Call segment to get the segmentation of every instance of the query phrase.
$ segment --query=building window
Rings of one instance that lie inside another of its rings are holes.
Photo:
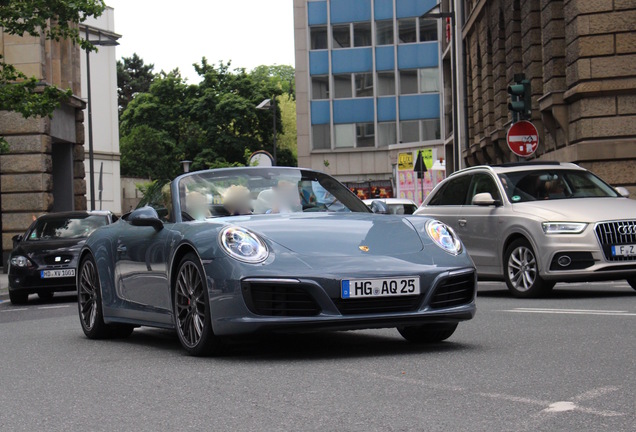
[[[401,142],[406,143],[419,142],[420,140],[419,134],[420,130],[420,126],[419,121],[400,121],[401,135]]]
[[[417,72],[416,68],[411,70],[399,70],[400,78],[400,94],[403,95],[410,94],[414,94],[418,93],[418,81]]]
[[[392,72],[378,72],[377,75],[378,78],[377,83],[378,90],[377,92],[378,96],[388,96],[395,95],[395,72],[391,71]]]
[[[362,47],[371,46],[371,24],[368,22],[361,23],[354,23],[353,27],[354,47]]]
[[[399,43],[412,43],[417,42],[417,37],[416,20],[413,18],[406,19],[402,19],[398,20],[398,29]]]
[[[313,150],[324,150],[331,149],[330,126],[329,124],[322,124],[320,125],[312,125],[312,130]]]
[[[373,77],[372,73],[356,73],[355,76],[355,93],[354,97],[373,97]]]
[[[334,83],[334,98],[350,98],[353,96],[352,89],[352,74],[339,74],[337,75],[333,75]]]
[[[420,85],[419,87],[420,93],[426,93],[439,92],[439,71],[437,67],[432,68],[425,68],[419,70],[420,80]]]
[[[441,136],[440,129],[440,123],[439,119],[427,119],[421,121],[422,128],[422,132],[421,136],[423,141],[432,140],[439,140]]]
[[[334,126],[335,144],[335,148],[349,148],[354,147],[355,141],[355,135],[356,131],[355,124],[339,124]]]
[[[315,27],[311,27],[310,29],[311,49],[314,50],[328,49],[328,44],[327,40],[328,34],[326,26],[319,26]]]
[[[311,76],[312,84],[312,100],[329,99],[329,76]]]
[[[419,18],[419,41],[422,42],[430,41],[434,41],[438,40],[438,25],[436,20],[425,19]]]
[[[333,43],[333,49],[342,48],[347,48],[351,47],[351,42],[350,27],[349,23],[344,25],[335,25],[332,27]]]
[[[356,147],[374,147],[375,145],[374,123],[356,123]]]
[[[396,144],[397,140],[396,127],[396,122],[382,122],[378,124],[378,147],[386,147],[393,144]]]
[[[390,45],[394,43],[393,20],[389,20],[385,21],[376,21],[376,45]]]

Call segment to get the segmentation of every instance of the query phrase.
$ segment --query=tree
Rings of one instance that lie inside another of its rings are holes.
[[[5,33],[20,36],[27,34],[34,36],[44,35],[48,39],[53,40],[68,39],[79,45],[82,49],[95,50],[93,45],[80,37],[78,24],[85,21],[89,16],[100,16],[105,7],[104,0],[0,0],[0,25]],[[0,54],[0,110],[19,112],[25,118],[36,116],[50,116],[63,100],[67,100],[72,94],[72,90],[65,90],[50,86],[42,86],[37,77],[28,77],[12,65],[6,63]],[[1,152],[9,149],[5,139],[0,137]]]
[[[122,163],[122,172],[129,175],[159,179],[166,175],[165,169],[170,171],[169,179],[180,173],[179,160],[192,160],[192,170],[241,165],[246,163],[246,155],[258,150],[271,149],[273,136],[272,123],[272,111],[257,111],[256,107],[262,100],[283,93],[273,81],[255,79],[243,69],[230,70],[230,63],[209,64],[204,57],[200,64],[195,64],[195,68],[202,77],[200,84],[187,84],[176,70],[166,74],[162,72],[156,76],[147,93],[140,93],[130,102],[121,116],[120,128]],[[277,110],[277,130],[282,134],[283,128],[279,110]],[[157,149],[156,145],[163,145],[163,150]]]
[[[135,53],[130,57],[123,57],[121,61],[117,61],[118,106],[120,116],[126,108],[128,104],[137,94],[148,92],[155,77],[153,72],[154,64],[150,64],[146,65],[143,60]]]

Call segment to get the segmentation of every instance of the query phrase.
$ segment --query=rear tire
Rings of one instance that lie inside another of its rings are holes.
[[[544,296],[551,291],[555,284],[554,282],[547,281],[541,278],[535,252],[530,244],[525,238],[514,240],[507,248],[504,255],[504,278],[509,290],[514,297],[523,298],[535,298]]]
[[[399,327],[397,328],[400,334],[408,341],[412,343],[422,344],[431,343],[435,343],[443,341],[449,338],[455,331],[458,325],[457,322],[453,324],[435,324],[415,326],[411,326]]]
[[[627,279],[628,284],[635,290],[636,290],[636,277],[632,277],[632,278]]]
[[[129,336],[134,329],[134,326],[122,324],[118,324],[110,325],[105,323],[103,319],[101,289],[97,268],[94,259],[91,255],[87,255],[82,260],[79,267],[78,290],[78,311],[83,332],[88,338],[93,339],[122,338]]]
[[[178,337],[184,349],[192,356],[200,356],[217,355],[223,352],[225,344],[214,334],[212,329],[209,296],[202,266],[197,256],[193,253],[187,253],[179,264],[173,293],[173,308]]]
[[[10,302],[14,305],[24,305],[28,303],[28,293],[18,292],[9,290],[9,294]]]

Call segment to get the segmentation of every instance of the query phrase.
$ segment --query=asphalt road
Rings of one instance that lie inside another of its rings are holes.
[[[39,302],[34,295],[28,306],[14,307],[6,301],[0,304],[0,431],[222,430],[231,431],[636,431],[636,292],[623,282],[558,286],[552,299],[520,300],[511,298],[500,284],[480,284],[477,318],[461,325],[449,341],[423,348],[406,343],[394,329],[295,336],[281,336],[241,341],[227,357],[202,359],[185,356],[173,332],[138,328],[128,340],[92,341],[82,336],[73,295],[57,295],[50,303]]]

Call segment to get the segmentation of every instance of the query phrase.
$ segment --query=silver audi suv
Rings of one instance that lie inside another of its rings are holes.
[[[477,166],[455,172],[436,187],[415,214],[434,217],[451,226],[461,238],[474,262],[481,280],[504,280],[512,294],[518,297],[535,297],[543,295],[553,288],[556,282],[565,282],[625,279],[636,290],[636,201],[626,198],[630,194],[622,187],[614,188],[589,171],[571,163],[546,162],[540,163],[521,162],[494,166]]]

